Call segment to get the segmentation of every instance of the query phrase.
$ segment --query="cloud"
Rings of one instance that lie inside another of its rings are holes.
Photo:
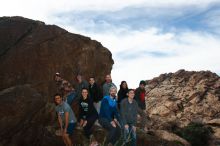
[[[33,0],[8,0],[6,1],[2,1],[0,7],[0,16],[11,16],[18,15],[34,19],[38,19],[50,23],[50,16],[55,13],[59,12],[82,11],[117,11],[127,7],[138,7],[159,8],[182,7],[190,6],[203,8],[211,4],[216,3],[219,1],[217,0],[192,0],[188,1],[182,0],[153,0],[155,1],[149,0],[113,0],[109,1],[97,0],[64,0],[60,1],[48,0],[37,0],[39,1]]]
[[[219,7],[220,9],[220,3],[210,3],[206,6],[198,5],[191,5],[187,6],[183,5],[174,6],[172,4],[170,7],[162,5],[151,7],[142,5],[137,7],[137,6],[124,7],[124,8],[117,10],[89,10],[81,11],[74,10],[66,12],[58,12],[51,17],[51,19],[54,19],[54,23],[57,23],[66,26],[74,26],[75,29],[82,31],[97,33],[101,33],[110,31],[114,31],[116,29],[121,29],[116,33],[125,33],[125,31],[129,29],[133,31],[135,30],[140,31],[147,30],[145,29],[155,27],[164,32],[176,31],[176,32],[188,30],[189,29],[195,31],[209,31],[212,33],[218,33],[217,29],[219,29],[219,24],[218,22],[220,14]]]
[[[99,0],[89,1],[82,0],[78,1],[74,0],[65,0],[61,1],[43,0],[36,1],[30,0],[24,0],[16,1],[8,0],[0,5],[0,15],[21,15],[29,18],[42,20],[50,24],[56,24],[74,33],[79,33],[90,37],[99,41],[113,53],[113,58],[115,61],[112,72],[114,82],[118,85],[122,80],[126,80],[132,89],[138,85],[139,81],[143,79],[150,79],[162,73],[170,72],[174,72],[180,69],[193,70],[210,70],[219,73],[220,69],[219,65],[220,63],[219,57],[220,51],[220,10],[219,12],[220,4],[217,0],[193,0],[189,1],[181,0],[157,0],[153,1],[139,0],[119,0],[103,1]]]
[[[119,58],[123,60],[132,60],[137,59],[141,57],[157,57],[155,58],[170,57],[171,55],[175,55],[173,54],[169,54],[164,52],[156,51],[127,51],[125,52],[119,52],[115,55]]]

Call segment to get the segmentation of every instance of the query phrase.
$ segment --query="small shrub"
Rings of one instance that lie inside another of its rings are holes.
[[[213,129],[212,131],[211,127],[208,127],[200,123],[192,123],[194,122],[191,123],[182,129],[177,131],[176,130],[176,134],[185,139],[189,142],[190,142],[192,146],[207,146],[209,140],[210,140],[212,132],[213,134]]]

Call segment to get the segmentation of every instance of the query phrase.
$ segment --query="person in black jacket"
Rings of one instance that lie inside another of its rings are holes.
[[[120,90],[119,88],[117,103],[118,103],[118,107],[120,110],[120,105],[121,101],[125,98],[127,98],[128,86],[126,81],[122,81],[120,85]]]
[[[94,103],[94,105],[98,113],[100,112],[101,101],[103,97],[102,96],[100,85],[99,87],[98,85],[95,81],[95,78],[94,77],[90,77],[89,82],[89,94]]]
[[[98,119],[98,114],[93,104],[93,103],[92,99],[88,96],[88,89],[84,88],[82,90],[82,95],[79,102],[80,109],[80,113],[79,117],[80,119],[80,126],[82,126],[84,130],[85,136],[88,138],[90,138],[90,136],[92,133],[92,127],[97,119]]]

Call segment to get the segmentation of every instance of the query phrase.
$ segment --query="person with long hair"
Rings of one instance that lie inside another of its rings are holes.
[[[125,98],[127,98],[128,86],[126,81],[122,81],[120,85],[120,89],[119,89],[117,101],[118,105],[119,110],[120,109],[120,105],[121,101]]]
[[[88,89],[84,88],[83,88],[81,93],[81,97],[79,102],[80,110],[79,119],[80,117],[80,126],[83,127],[85,135],[89,140],[91,133],[92,135],[92,127],[97,119],[98,119],[98,114],[93,104],[93,100],[87,95],[89,95],[88,93]]]

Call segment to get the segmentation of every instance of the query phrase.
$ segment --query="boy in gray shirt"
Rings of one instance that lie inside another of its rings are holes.
[[[55,110],[56,110],[58,117],[58,121],[60,126],[63,139],[66,146],[72,146],[72,142],[70,136],[71,135],[73,134],[73,131],[76,125],[77,120],[71,108],[66,102],[62,101],[62,98],[60,94],[56,94],[54,97],[55,102],[56,106]]]
[[[135,94],[133,89],[129,89],[127,94],[128,96],[128,98],[123,99],[121,102],[120,110],[123,124],[124,126],[124,137],[126,144],[129,141],[131,141],[131,146],[136,146],[136,126],[137,122],[138,106],[137,102],[134,99]],[[130,137],[131,139],[127,139]],[[130,136],[129,135],[130,133]]]

